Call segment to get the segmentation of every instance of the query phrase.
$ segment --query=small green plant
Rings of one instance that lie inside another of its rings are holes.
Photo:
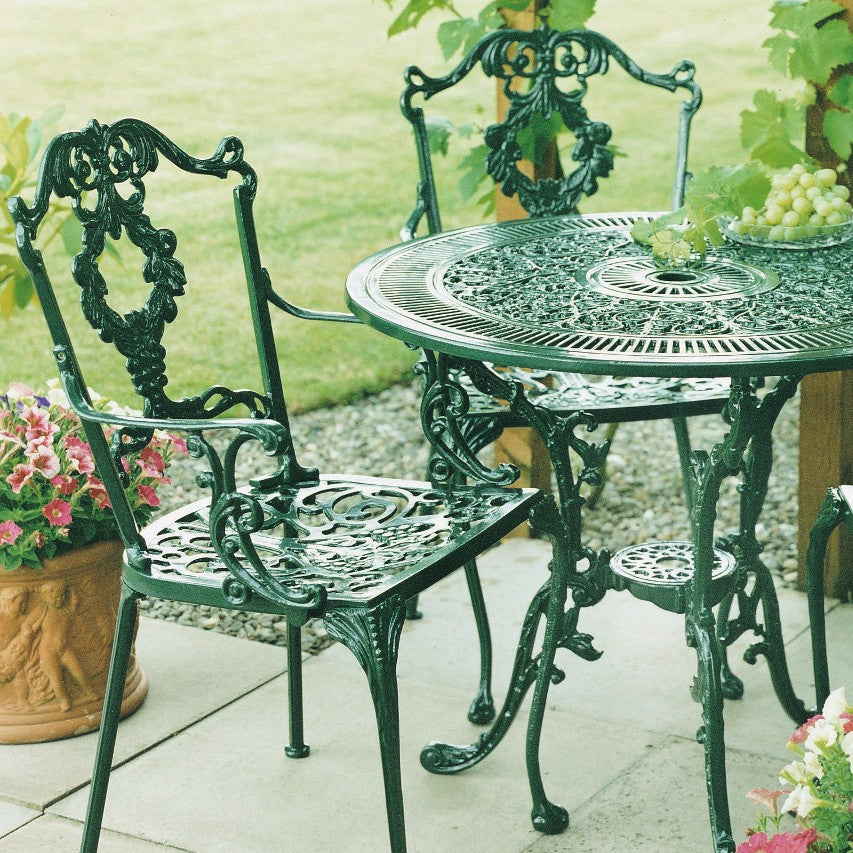
[[[32,282],[17,253],[14,228],[7,206],[8,199],[35,184],[38,166],[38,154],[42,144],[44,132],[62,113],[62,107],[54,107],[39,119],[9,114],[0,114],[0,316],[7,320],[16,309],[22,309],[37,299]],[[49,228],[44,246],[59,237],[67,247],[71,245],[80,228],[70,214],[70,210],[54,202],[48,213]]]

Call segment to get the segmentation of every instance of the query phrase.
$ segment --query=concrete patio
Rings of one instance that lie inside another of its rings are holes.
[[[524,735],[528,701],[503,744],[481,764],[455,777],[432,776],[419,767],[419,749],[431,738],[466,744],[479,733],[464,717],[475,679],[475,640],[462,576],[457,572],[423,601],[425,619],[405,626],[398,665],[409,851],[581,852],[681,853],[710,850],[702,750],[693,738],[701,716],[688,691],[695,669],[695,654],[684,645],[682,620],[616,592],[582,617],[580,629],[592,634],[605,656],[591,664],[563,651],[557,658],[568,677],[551,690],[542,743],[542,761],[549,798],[571,810],[571,826],[564,835],[543,837],[531,829],[524,759]],[[197,853],[364,853],[388,849],[376,733],[366,680],[350,652],[337,646],[305,661],[306,737],[313,750],[307,761],[285,759],[286,683],[284,649],[146,618],[139,628],[138,655],[152,685],[142,709],[121,724],[101,846],[104,853],[176,850]],[[0,747],[0,850],[4,853],[76,852],[95,744],[92,734],[54,743]],[[743,796],[750,787],[776,785],[776,773],[790,758],[784,744],[793,727],[775,701],[764,661],[748,667],[736,652],[730,659],[746,684],[746,698],[726,705],[730,803],[738,840],[755,816],[755,806]],[[545,577],[549,548],[544,542],[514,539],[486,554],[481,563],[495,637],[498,700],[507,677],[526,601]],[[805,595],[780,589],[789,660],[798,690],[812,701]],[[853,606],[830,602],[828,609],[831,684],[853,686]]]

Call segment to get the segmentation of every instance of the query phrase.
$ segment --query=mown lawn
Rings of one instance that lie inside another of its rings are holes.
[[[4,0],[4,44],[0,64],[4,84],[0,110],[38,116],[54,103],[66,106],[56,130],[79,128],[92,116],[106,123],[129,114],[152,122],[196,156],[209,156],[223,135],[239,134],[261,179],[256,212],[263,259],[278,290],[307,305],[342,310],[345,275],[361,258],[394,241],[413,201],[416,173],[410,134],[397,108],[402,69],[412,61],[436,72],[445,67],[432,32],[439,21],[427,18],[418,31],[387,40],[385,32],[393,15],[380,0],[344,0],[323,4],[301,0],[247,0],[203,5],[189,0],[151,0],[110,5],[82,0]],[[642,5],[600,0],[591,26],[608,34],[646,68],[665,71],[685,55],[695,60],[706,99],[694,125],[692,167],[742,160],[737,134],[739,112],[749,105],[754,89],[776,83],[760,45],[767,35],[768,5],[722,0],[711,7],[696,0],[650,0]],[[253,344],[237,320],[241,309],[240,270],[236,257],[212,268],[205,262],[231,231],[233,215],[225,192],[225,205],[188,209],[201,196],[171,198],[157,208],[156,225],[185,223],[178,253],[190,271],[189,299],[198,300],[167,338],[174,364],[187,368],[173,383],[173,393],[187,394],[212,384],[242,385],[253,382]],[[300,410],[372,392],[408,374],[414,356],[400,344],[360,327],[302,322],[281,316],[276,325],[291,406]],[[616,175],[585,209],[660,209],[667,205],[669,129],[663,134],[659,114],[636,97],[618,101],[611,91],[590,112],[614,122],[616,144],[629,155],[618,161]],[[37,307],[0,322],[0,387],[13,379],[40,386],[55,374],[48,337]],[[101,392],[127,400],[118,364],[99,355],[104,346],[81,335],[82,354],[97,353],[86,380]],[[452,187],[456,177],[448,166],[445,228],[479,218],[478,210],[460,203]],[[130,255],[115,275],[129,275],[138,261]],[[65,302],[75,299],[73,284],[62,288]],[[462,116],[458,98],[448,112]]]

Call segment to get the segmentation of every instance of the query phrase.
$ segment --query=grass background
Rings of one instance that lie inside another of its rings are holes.
[[[340,0],[324,4],[302,0],[234,0],[230,3],[202,3],[191,0],[130,0],[121,4],[83,0],[0,0],[4,13],[1,111],[38,116],[55,103],[65,105],[56,131],[81,128],[92,116],[105,123],[129,115],[151,122],[195,156],[210,156],[223,135],[239,134],[261,179],[256,211],[262,257],[278,290],[300,304],[342,310],[345,275],[360,259],[395,241],[413,202],[417,175],[410,129],[397,110],[404,66],[415,63],[435,74],[448,70],[433,35],[441,18],[428,16],[417,30],[387,39],[392,13],[381,0]],[[743,160],[738,138],[739,112],[749,106],[754,90],[778,82],[760,46],[768,34],[769,2],[650,0],[640,5],[600,0],[589,26],[608,34],[647,70],[667,70],[683,57],[694,59],[705,98],[694,124],[691,161],[693,169]],[[216,204],[206,191],[168,198],[152,207],[153,222],[179,231],[178,257],[186,263],[190,281],[178,323],[167,334],[173,395],[191,393],[213,384],[255,385],[253,342],[240,320],[243,302],[239,256],[209,260],[234,231],[230,196],[217,181]],[[341,401],[378,389],[409,374],[414,356],[399,343],[353,325],[306,323],[282,315],[275,325],[291,408],[304,409]],[[662,112],[672,102],[664,92],[660,113],[635,84],[616,100],[617,69],[608,89],[589,106],[591,116],[613,123],[615,143],[629,154],[585,210],[667,208],[670,182],[667,154],[674,139]],[[39,386],[55,374],[47,332],[37,307],[0,322],[0,387],[15,379]],[[74,333],[88,383],[101,392],[129,402],[121,366],[81,323]],[[445,228],[476,221],[482,214],[458,200],[452,161],[443,170]],[[130,256],[123,267],[109,267],[111,292],[119,300],[118,283],[139,269],[138,258]],[[462,92],[447,97],[446,114],[462,119],[466,106]],[[57,280],[65,304],[76,299],[74,284]],[[487,90],[483,122],[489,121],[491,91]],[[56,258],[67,269],[67,256]]]

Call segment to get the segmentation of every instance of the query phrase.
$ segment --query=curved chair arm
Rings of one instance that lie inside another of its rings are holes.
[[[319,311],[298,306],[281,296],[273,289],[268,271],[264,268],[262,272],[264,283],[266,299],[273,305],[291,315],[301,319],[351,323],[362,323],[359,319],[350,313],[331,311]]]
[[[194,432],[229,429],[245,432],[258,439],[267,455],[274,456],[290,445],[290,434],[288,429],[277,421],[270,419],[238,418],[214,419],[153,418],[142,416],[121,415],[96,409],[82,392],[77,377],[71,373],[62,371],[61,376],[70,407],[82,420],[123,429],[146,431],[163,430],[167,431]]]

